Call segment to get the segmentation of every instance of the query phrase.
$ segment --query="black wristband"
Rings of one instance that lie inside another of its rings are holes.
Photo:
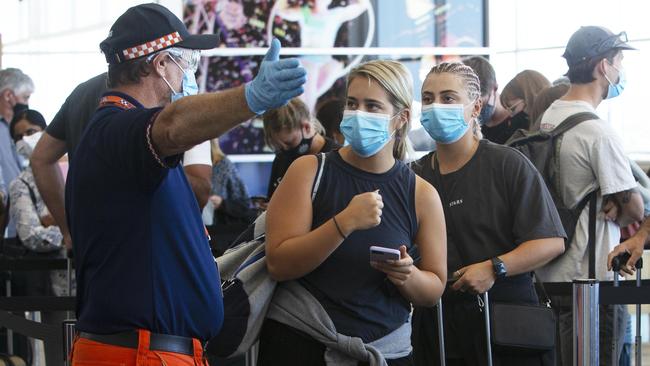
[[[337,221],[335,216],[333,216],[332,219],[335,225],[337,230],[341,236],[344,240],[347,239],[347,238],[342,231]]]

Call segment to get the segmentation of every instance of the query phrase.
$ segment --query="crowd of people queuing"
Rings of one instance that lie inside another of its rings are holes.
[[[482,365],[487,361],[480,295],[488,291],[492,302],[539,305],[536,282],[567,282],[589,276],[589,204],[584,208],[571,232],[563,225],[544,177],[522,153],[507,145],[517,130],[552,131],[578,112],[595,112],[601,101],[621,95],[625,85],[623,51],[630,50],[625,34],[594,26],[581,27],[570,37],[563,55],[569,68],[565,76],[552,83],[538,71],[524,69],[500,90],[492,64],[480,55],[437,64],[426,75],[420,93],[422,127],[435,142],[435,149],[414,161],[408,139],[414,108],[413,79],[406,67],[397,61],[371,60],[354,67],[347,76],[346,99],[329,101],[322,111],[311,111],[300,98],[307,76],[297,58],[279,58],[280,44],[274,39],[256,74],[232,89],[199,95],[195,77],[201,50],[215,47],[218,35],[192,35],[178,18],[161,5],[145,4],[128,9],[111,27],[111,34],[101,44],[109,70],[77,86],[48,126],[42,115],[27,105],[35,83],[18,68],[0,69],[0,185],[5,231],[3,249],[12,248],[26,256],[63,257],[73,252],[76,264],[77,332],[71,364],[85,365],[111,361],[126,364],[204,365],[203,344],[220,332],[224,314],[220,275],[214,261],[258,214],[235,167],[219,148],[217,137],[257,114],[263,119],[265,140],[275,153],[266,204],[266,264],[269,276],[282,285],[300,288],[304,309],[319,308],[338,332],[364,345],[363,351],[335,352],[279,315],[266,318],[259,339],[258,365],[322,365],[341,364],[434,365],[439,363],[438,326],[443,328],[447,365]],[[586,120],[564,133],[558,151],[559,175],[553,184],[565,206],[574,208],[590,193],[596,194],[595,277],[600,280],[612,279],[611,259],[622,251],[632,254],[622,271],[631,274],[650,234],[650,222],[641,222],[650,211],[647,177],[626,157],[622,143],[611,124],[599,117]],[[495,365],[569,365],[573,363],[571,297],[551,295],[550,302],[558,321],[555,349],[522,354],[494,351]],[[612,350],[612,338],[623,340],[629,316],[624,306],[601,306],[600,364],[630,352],[622,341]],[[60,272],[17,280],[25,294],[65,295]],[[372,245],[396,256],[384,261],[369,256]],[[58,163],[66,153],[70,171],[65,178]],[[444,305],[441,325],[433,308],[441,299]],[[381,357],[368,357],[369,348]]]

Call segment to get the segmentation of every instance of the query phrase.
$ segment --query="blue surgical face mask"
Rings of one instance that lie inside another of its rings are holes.
[[[618,71],[619,79],[617,83],[613,84],[609,78],[605,75],[604,75],[609,84],[608,89],[607,95],[605,99],[613,98],[619,96],[625,88],[626,80],[624,72],[622,69],[618,69],[617,67],[610,63],[613,68]]]
[[[480,113],[479,116],[479,120],[482,126],[483,125],[487,123],[491,120],[495,110],[495,105],[493,104],[488,104],[486,103],[482,108]]]
[[[479,115],[479,121],[481,125],[488,123],[491,119],[495,111],[495,104],[489,104],[490,98],[489,98],[483,106]]]
[[[163,79],[167,84],[172,91],[171,96],[171,102],[174,102],[184,97],[198,94],[198,87],[193,70],[189,69],[185,70],[170,56],[170,58],[183,72],[183,76],[181,86],[182,89],[181,92],[176,92],[172,87],[170,83],[164,78]]]
[[[442,144],[451,144],[461,139],[470,127],[464,118],[464,112],[465,106],[461,104],[443,104],[433,103],[422,107],[421,119],[421,123],[423,127],[436,142]]]
[[[391,139],[394,134],[389,132],[389,128],[391,116],[386,114],[372,113],[356,110],[345,110],[342,121],[340,125],[341,132],[345,138],[346,143],[350,144],[354,152],[362,157],[369,157],[378,153]]]

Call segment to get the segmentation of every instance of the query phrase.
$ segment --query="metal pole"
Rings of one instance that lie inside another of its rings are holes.
[[[245,357],[245,365],[248,366],[253,366],[257,364],[258,343],[256,343],[246,352]]]
[[[69,358],[72,351],[73,345],[76,336],[75,325],[77,320],[71,319],[67,319],[62,322],[63,338],[63,343],[64,351],[63,349],[64,363],[66,365],[71,365],[73,361]]]
[[[66,257],[67,267],[67,296],[72,296],[72,260],[68,257]],[[73,312],[68,310],[66,315],[69,319],[74,317]]]
[[[619,364],[617,349],[618,349],[618,342],[616,334],[617,334],[618,324],[617,307],[612,305],[613,315],[614,313],[613,320],[613,331],[614,337],[613,335],[611,345],[612,351],[611,358],[612,366],[618,366]],[[619,287],[619,272],[620,268],[615,268],[613,274],[614,274],[613,281],[613,287]]]
[[[13,332],[10,328],[6,328],[7,342],[7,350],[8,354],[13,355],[14,351],[13,336]],[[7,297],[11,297],[11,277],[12,273],[8,271],[8,276],[5,282],[6,288],[6,295]]]
[[[488,366],[492,366],[493,364],[491,345],[491,335],[490,318],[489,303],[488,294],[486,291],[483,295],[484,299],[484,313],[486,332],[486,336],[487,356]]]
[[[599,284],[598,280],[593,279],[573,280],[573,366],[599,366],[599,310],[598,306],[599,302]]]
[[[641,366],[642,362],[641,323],[641,304],[636,304],[636,324],[635,347],[635,366]],[[636,273],[636,284],[637,288],[641,288],[641,270],[643,266],[643,260],[641,257],[634,266],[637,268]]]
[[[443,319],[442,300],[440,299],[436,307],[437,312],[438,328],[439,349],[440,349],[439,356],[440,354],[440,366],[446,366],[445,347],[444,336]]]

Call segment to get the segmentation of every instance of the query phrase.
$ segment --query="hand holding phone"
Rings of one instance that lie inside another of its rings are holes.
[[[370,261],[378,262],[382,262],[390,260],[396,260],[394,261],[400,260],[400,251],[396,249],[389,248],[378,246],[370,246]]]

